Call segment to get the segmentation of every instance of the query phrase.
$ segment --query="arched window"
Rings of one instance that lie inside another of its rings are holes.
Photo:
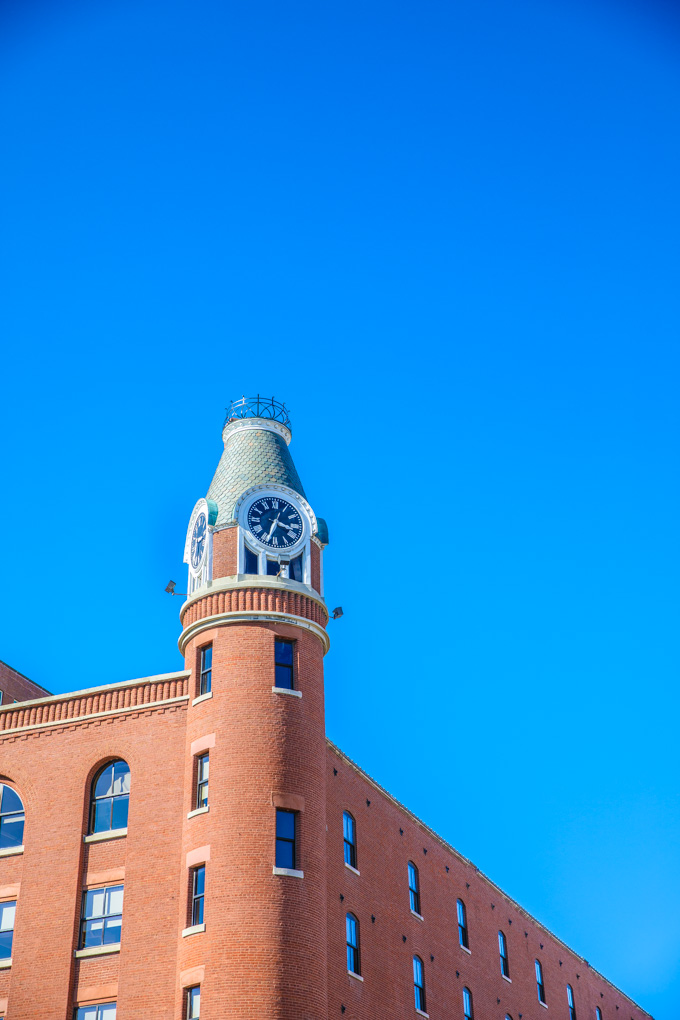
[[[413,960],[414,983],[415,1003],[415,1007],[424,1013],[426,1010],[426,1005],[423,964],[420,957],[414,955]]]
[[[419,877],[418,870],[414,863],[409,860],[408,865],[409,895],[410,899],[410,909],[420,916],[421,913],[419,886]]]
[[[468,987],[463,988],[463,994],[464,1014],[465,1020],[473,1020],[473,1014],[472,995]]]
[[[23,839],[25,815],[22,801],[14,789],[4,784],[0,784],[0,850],[12,847],[19,847],[23,845]]]
[[[596,1007],[596,1020],[603,1020],[602,1015],[601,1009],[598,1007]]]
[[[507,942],[504,933],[499,930],[498,935],[500,960],[501,974],[505,977],[510,977],[509,968]]]
[[[98,774],[93,782],[90,815],[90,832],[95,833],[126,828],[128,820],[128,810],[130,786],[130,771],[126,761],[118,760],[106,765]]]
[[[545,1004],[546,1002],[544,985],[543,980],[542,967],[537,958],[535,961],[535,969],[537,988],[537,992],[539,1001]]]
[[[569,1010],[569,1016],[570,1020],[576,1020],[576,1014],[574,1001],[573,990],[571,986],[567,984],[567,995]]]
[[[462,947],[466,949],[469,948],[466,910],[465,905],[461,899],[457,899],[457,913],[459,937],[459,942]]]
[[[348,812],[343,812],[343,819],[344,855],[344,862],[356,870],[357,865],[355,823],[353,816]]]
[[[347,961],[347,968],[350,973],[360,974],[359,923],[356,917],[351,913],[347,913],[346,918],[346,939]]]

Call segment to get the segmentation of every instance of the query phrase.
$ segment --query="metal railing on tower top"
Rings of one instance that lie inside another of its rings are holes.
[[[238,419],[256,417],[269,419],[277,421],[291,428],[288,410],[283,403],[273,398],[262,397],[258,394],[255,398],[243,396],[237,400],[231,402],[227,409],[225,424]]]

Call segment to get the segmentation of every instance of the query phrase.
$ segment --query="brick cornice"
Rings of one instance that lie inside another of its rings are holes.
[[[309,631],[316,635],[322,643],[325,655],[330,646],[330,640],[323,627],[311,620],[288,613],[275,611],[265,612],[239,611],[229,611],[215,614],[198,619],[183,630],[178,641],[179,650],[184,656],[187,643],[200,632],[222,626],[247,623],[273,623],[293,625]]]
[[[284,578],[258,575],[257,581],[253,581],[253,575],[238,574],[217,579],[199,589],[183,603],[180,609],[180,621],[186,626],[185,618],[191,607],[206,599],[228,592],[248,591],[288,593],[288,597],[298,595],[318,606],[318,615],[302,614],[320,623],[325,616],[324,624],[328,621],[329,613],[324,600],[315,590],[305,584]],[[191,622],[198,617],[195,616],[187,622]]]

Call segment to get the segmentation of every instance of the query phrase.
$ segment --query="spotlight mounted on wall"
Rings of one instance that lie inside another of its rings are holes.
[[[179,593],[175,591],[176,582],[169,580],[168,584],[164,590],[167,593],[174,595],[176,594],[182,596],[186,596],[188,593]]]
[[[344,615],[342,607],[335,607],[332,612],[332,619],[334,620],[338,619]]]

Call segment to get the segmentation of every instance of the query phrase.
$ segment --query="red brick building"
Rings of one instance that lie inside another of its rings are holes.
[[[5,696],[0,715],[0,1014],[10,1020],[237,1020],[411,1020],[424,1015],[439,1020],[641,1020],[648,1015],[529,915],[368,776],[325,738],[323,661],[329,645],[323,587],[323,555],[329,532],[308,501],[288,450],[291,434],[285,407],[256,400],[233,405],[223,433],[225,448],[210,488],[191,513],[185,547],[189,593],[181,607],[179,644],[186,670],[51,697],[12,670],[2,674]]]

